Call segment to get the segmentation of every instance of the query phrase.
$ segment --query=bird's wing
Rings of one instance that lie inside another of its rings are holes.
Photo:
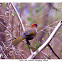
[[[28,30],[23,33],[27,36],[30,36],[28,35],[32,36],[31,35],[34,36],[35,36],[35,33],[30,30]]]

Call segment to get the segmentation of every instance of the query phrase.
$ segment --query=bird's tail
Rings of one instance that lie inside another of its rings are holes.
[[[15,39],[12,43],[15,47],[16,46],[23,40],[25,39],[20,36],[19,37]]]

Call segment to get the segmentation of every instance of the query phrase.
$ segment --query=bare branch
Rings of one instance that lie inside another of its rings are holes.
[[[49,3],[53,9],[57,10],[56,11],[62,12],[62,11],[61,11],[57,8],[55,7],[50,3]]]
[[[43,15],[39,16],[40,17],[35,19],[39,20],[37,19],[41,18],[47,14],[52,12],[53,10],[54,12],[53,8],[52,10],[47,12]],[[62,6],[60,7],[57,9],[57,8],[54,10],[61,12],[61,11],[58,10],[61,8],[62,8]],[[60,14],[61,14],[62,13],[60,13]]]
[[[35,57],[37,53],[38,53],[46,47],[50,42],[60,27],[62,23],[62,21],[60,21],[55,28],[49,37],[44,44],[39,47],[35,52],[30,55],[27,59],[31,59]]]
[[[15,10],[18,17],[21,23],[23,30],[24,32],[25,30],[25,28],[22,22],[22,19],[21,19],[19,14],[13,3],[11,3],[14,9]]]
[[[60,21],[55,21],[55,22],[49,25],[48,25],[44,28],[38,32],[36,33],[38,33],[42,31],[44,32],[44,30],[50,26],[52,26],[54,24],[59,22]]]
[[[5,59],[9,59],[8,58],[4,52],[2,46],[0,47],[3,55],[4,55]]]
[[[48,45],[50,49],[57,58],[60,59],[59,57],[54,51],[50,45],[49,43]]]
[[[59,59],[61,59],[59,57],[55,52],[51,46],[49,42],[48,47],[50,48],[50,52],[51,50],[55,56]],[[51,28],[49,26],[49,37],[51,33]]]
[[[9,29],[1,22],[0,23],[1,24],[7,29],[11,36],[12,38],[12,35]]]
[[[56,11],[58,11],[62,16],[62,11],[60,10],[58,10],[60,9],[55,7],[50,3],[49,3],[52,8]]]
[[[50,59],[50,57],[48,55],[41,51],[41,52],[45,58]]]
[[[1,21],[0,24],[2,24],[7,30],[10,34],[11,37],[15,38],[16,37],[12,36],[11,32]]]

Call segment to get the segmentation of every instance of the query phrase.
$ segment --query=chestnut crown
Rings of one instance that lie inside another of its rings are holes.
[[[30,26],[30,27],[37,28],[38,24],[35,24],[35,23]]]

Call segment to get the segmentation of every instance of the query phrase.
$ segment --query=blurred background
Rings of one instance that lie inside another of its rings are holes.
[[[31,45],[35,47],[35,48],[36,49],[32,48],[33,51],[36,51],[40,45],[41,45],[47,40],[49,36],[56,26],[61,19],[62,21],[62,3],[13,3],[13,5],[14,5],[22,20],[22,22],[26,30],[31,24],[35,23],[39,24],[37,29],[37,33],[38,32],[36,37],[32,40],[30,42]],[[23,28],[17,15],[17,14],[14,9],[11,3],[0,3],[0,58],[3,59],[27,59],[31,54],[28,48],[26,43],[24,42],[20,42],[18,46],[15,48],[14,46],[10,46],[11,42],[15,39],[12,39],[15,37],[16,38],[20,36],[21,36],[22,32],[23,32]],[[60,28],[54,37],[51,41],[50,44],[53,49],[58,56],[62,59],[62,27],[60,27]],[[48,46],[45,48],[40,52],[36,55],[34,59],[47,59],[45,58],[50,59],[57,59],[57,58],[52,52]]]

